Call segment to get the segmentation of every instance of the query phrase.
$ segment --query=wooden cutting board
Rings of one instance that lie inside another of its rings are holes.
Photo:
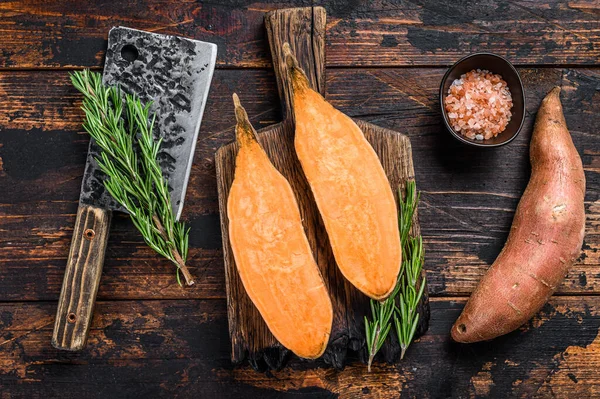
[[[357,352],[362,361],[366,360],[364,325],[364,317],[369,311],[369,299],[344,279],[335,262],[324,226],[294,150],[294,136],[291,88],[284,68],[282,46],[284,42],[289,42],[292,49],[314,88],[325,95],[325,56],[324,49],[326,13],[323,7],[308,7],[273,11],[267,14],[265,19],[280,97],[285,117],[283,122],[258,131],[258,138],[274,165],[289,181],[297,198],[308,239],[331,296],[334,312],[334,320],[329,344],[322,360],[338,369],[344,366],[348,351]],[[216,166],[225,266],[228,307],[229,328],[232,345],[231,359],[236,365],[247,359],[254,368],[260,370],[282,368],[289,351],[282,347],[270,332],[259,313],[247,295],[238,274],[229,241],[227,207],[227,200],[234,177],[235,163],[238,147],[235,142],[220,148],[216,154]],[[409,138],[404,135],[360,120],[355,120],[380,158],[394,192],[404,188],[406,181],[414,178],[412,155]],[[382,349],[380,358],[388,362],[395,362],[399,357],[400,350],[394,335]],[[427,330],[429,318],[429,308],[426,288],[419,310],[422,315],[416,336],[421,335]],[[413,233],[420,233],[416,214],[413,223]]]

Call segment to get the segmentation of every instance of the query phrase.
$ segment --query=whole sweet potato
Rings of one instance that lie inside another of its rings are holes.
[[[538,113],[530,146],[531,178],[517,208],[507,242],[496,260],[480,282],[451,331],[452,337],[455,341],[467,343],[491,339],[515,330],[540,310],[564,278],[569,268],[579,255],[584,237],[585,219],[584,207],[585,177],[581,160],[567,129],[559,97],[560,88],[556,87],[544,98]]]

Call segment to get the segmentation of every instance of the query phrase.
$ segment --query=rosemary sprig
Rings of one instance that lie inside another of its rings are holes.
[[[365,322],[366,342],[369,355],[368,364],[369,372],[375,356],[384,344],[392,325],[392,315],[401,348],[401,358],[405,356],[406,349],[412,340],[418,324],[419,315],[416,311],[416,307],[422,296],[425,284],[423,282],[418,292],[416,290],[423,264],[423,248],[421,236],[411,238],[410,233],[414,213],[417,207],[420,195],[416,193],[416,185],[413,179],[407,182],[405,199],[403,199],[401,191],[398,192],[400,205],[399,218],[399,226],[402,251],[402,263],[395,289],[388,298],[382,302],[370,300],[372,321],[365,316]]]
[[[372,363],[375,356],[381,348],[387,337],[391,328],[391,318],[395,310],[395,303],[392,297],[396,295],[399,288],[399,284],[397,284],[393,292],[385,301],[381,302],[374,300],[370,300],[371,312],[373,321],[370,321],[365,315],[365,327],[367,348],[369,353],[368,366],[368,370],[370,373]]]
[[[425,282],[421,283],[418,292],[417,287],[421,274],[424,261],[424,254],[422,236],[411,237],[410,233],[414,213],[417,208],[421,193],[417,193],[415,181],[411,180],[407,182],[405,202],[402,201],[401,191],[398,193],[400,200],[400,227],[403,256],[402,274],[399,279],[400,292],[394,314],[394,323],[399,344],[401,348],[401,359],[403,359],[406,351],[414,336],[420,316],[415,310],[424,292]]]
[[[182,222],[175,221],[168,185],[157,159],[162,140],[155,141],[152,134],[155,118],[149,111],[151,104],[144,105],[135,95],[126,94],[124,99],[120,88],[104,86],[100,73],[83,70],[70,75],[72,83],[84,96],[82,109],[85,113],[84,129],[91,135],[101,149],[101,157],[96,159],[102,171],[107,175],[104,185],[113,198],[128,211],[134,224],[143,236],[144,240],[152,249],[172,262],[177,266],[177,279],[179,283],[179,270],[183,274],[187,285],[193,285],[194,281],[185,263],[188,253],[188,241],[189,231]]]
[[[420,285],[419,291],[417,291],[417,285],[420,277],[424,259],[423,243],[421,236],[416,237],[410,237],[407,249],[410,253],[404,264],[404,272],[402,276],[402,282],[398,285],[402,287],[398,299],[398,303],[395,308],[394,323],[399,344],[401,348],[401,359],[403,359],[407,349],[413,339],[418,323],[420,315],[417,313],[416,308],[424,292],[425,284]]]

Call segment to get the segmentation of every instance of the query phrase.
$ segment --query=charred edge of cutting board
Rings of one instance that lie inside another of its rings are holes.
[[[277,346],[269,347],[262,350],[251,353],[248,353],[247,361],[253,369],[260,372],[264,372],[270,370],[280,370],[287,362],[290,355],[290,351],[279,345]]]
[[[346,334],[331,341],[322,357],[314,362],[317,364],[321,361],[338,370],[343,370],[347,363],[346,361],[348,357],[358,358],[363,364],[367,363],[368,357],[364,333],[350,340]],[[247,362],[255,371],[264,372],[270,370],[281,370],[293,354],[282,346],[276,345],[252,352],[246,350],[244,354],[238,357],[239,361],[234,364],[240,366]],[[400,362],[401,349],[398,343],[395,330],[391,328],[389,336],[381,350],[375,358],[375,362],[384,362],[392,365]],[[430,307],[426,290],[418,306],[418,311],[421,316],[414,338],[418,339],[429,329]]]
[[[347,354],[348,350],[348,343],[349,339],[348,335],[344,334],[337,337],[332,338],[328,344],[327,348],[321,359],[328,365],[338,370],[342,370],[346,363]]]
[[[359,334],[352,338],[345,334],[336,337],[332,337],[325,352],[319,360],[338,370],[343,370],[346,365],[346,361],[349,355],[359,359],[362,363],[366,364],[368,360],[364,330],[358,329],[354,332]],[[281,345],[277,345],[254,352],[246,350],[244,354],[238,357],[239,361],[234,365],[239,366],[247,362],[255,371],[264,372],[270,370],[281,370],[293,354]],[[401,350],[394,327],[392,328],[386,341],[381,350],[375,358],[375,362],[384,362],[390,364],[400,363]],[[430,315],[430,308],[427,281],[423,278],[426,287],[417,308],[420,318],[415,334],[414,339],[418,339],[426,333],[429,327]],[[364,325],[358,326],[364,329]]]

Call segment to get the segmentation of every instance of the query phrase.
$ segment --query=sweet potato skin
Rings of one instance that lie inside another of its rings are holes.
[[[240,147],[236,160],[235,176],[228,199],[229,236],[237,268],[246,292],[259,311],[275,338],[299,357],[314,359],[322,355],[328,343],[333,317],[332,304],[303,228],[299,208],[292,189],[286,179],[277,171],[256,139],[253,130],[243,112],[237,127]]]
[[[556,87],[544,99],[538,112],[530,146],[530,158],[532,169],[530,180],[517,208],[507,242],[496,260],[480,282],[451,331],[452,338],[456,341],[466,343],[492,339],[517,329],[542,308],[564,278],[570,267],[579,256],[585,232],[585,212],[584,208],[585,178],[581,159],[568,132],[559,97],[560,88]]]

